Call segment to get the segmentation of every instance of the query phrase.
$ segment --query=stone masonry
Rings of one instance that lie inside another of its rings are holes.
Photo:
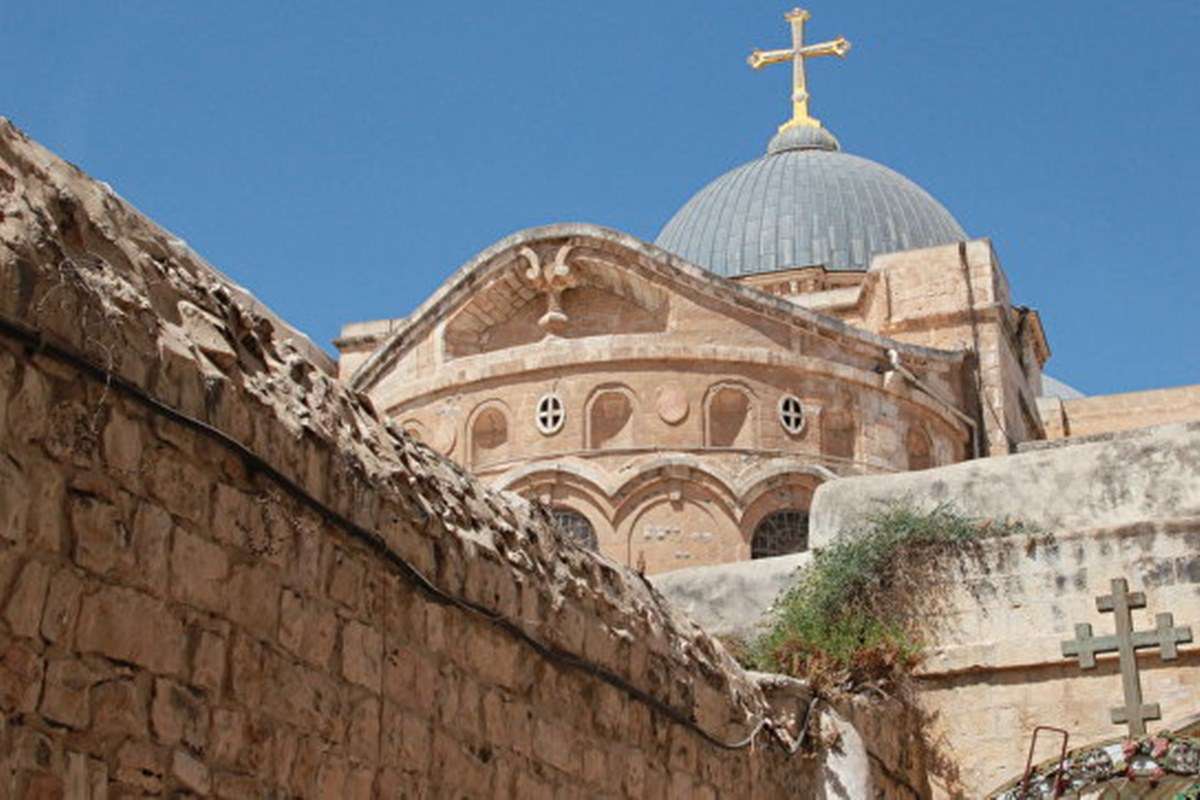
[[[1092,623],[1098,635],[1113,631],[1111,615],[1097,613],[1095,597],[1109,592],[1112,579],[1123,578],[1147,596],[1147,608],[1134,613],[1136,629],[1154,628],[1156,613],[1171,612],[1178,624],[1200,631],[1200,424],[1192,421],[1087,440],[1043,443],[1028,452],[898,475],[849,478],[823,484],[814,498],[811,536],[816,549],[857,528],[865,514],[897,500],[929,507],[945,502],[978,519],[1019,519],[1033,526],[1031,531],[987,539],[944,566],[940,579],[928,587],[929,649],[919,672],[920,704],[929,718],[923,733],[931,742],[933,796],[980,797],[1021,774],[1035,724],[1068,728],[1073,748],[1121,736],[1125,726],[1112,725],[1107,709],[1121,704],[1122,687],[1116,658],[1100,657],[1097,670],[1081,671],[1076,661],[1062,657],[1061,642],[1075,637],[1075,624]],[[765,568],[754,573],[737,564],[681,571],[654,577],[656,586],[709,632],[751,636],[783,584],[778,575],[805,563],[811,553],[759,562]],[[1145,699],[1161,704],[1163,720],[1150,723],[1151,732],[1179,730],[1200,712],[1200,644],[1180,645],[1178,659],[1164,662],[1153,652],[1139,655]],[[1043,739],[1034,761],[1050,758],[1052,744]]]
[[[673,613],[637,574],[558,539],[537,506],[486,490],[459,469],[382,421],[367,401],[337,384],[294,331],[242,300],[240,291],[115,195],[0,121],[0,713],[0,796],[20,798],[186,797],[819,797],[815,761],[787,755],[787,714],[773,712],[761,688],[708,635]],[[753,737],[756,746],[725,748]]]

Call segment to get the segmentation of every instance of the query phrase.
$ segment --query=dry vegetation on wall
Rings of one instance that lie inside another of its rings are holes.
[[[939,623],[947,567],[952,560],[979,557],[982,538],[1020,533],[1035,535],[1036,531],[1023,522],[970,519],[947,503],[925,511],[902,501],[867,517],[862,527],[844,532],[831,546],[816,552],[812,563],[798,571],[796,583],[776,602],[772,627],[744,650],[745,659],[755,668],[806,679],[819,691],[852,691],[872,686],[886,691],[903,687],[904,680],[921,660],[923,650]]]

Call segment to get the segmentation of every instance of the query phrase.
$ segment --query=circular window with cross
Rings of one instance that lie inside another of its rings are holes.
[[[536,411],[536,423],[540,432],[546,435],[556,434],[562,427],[565,421],[565,410],[561,398],[555,393],[549,393],[542,396],[538,401]]]
[[[781,398],[779,404],[779,418],[781,426],[791,435],[796,435],[802,432],[805,424],[805,415],[801,401],[794,395],[788,394]]]

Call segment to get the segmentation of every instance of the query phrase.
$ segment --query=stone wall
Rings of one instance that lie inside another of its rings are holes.
[[[1157,612],[1173,612],[1177,624],[1188,624],[1200,636],[1200,422],[1145,430],[1088,443],[1071,444],[904,475],[845,479],[822,485],[814,499],[811,538],[820,547],[878,505],[902,498],[924,505],[947,502],[978,518],[1021,519],[1038,527],[1042,533],[994,539],[947,570],[943,583],[930,589],[938,600],[936,646],[921,670],[922,702],[935,719],[930,734],[942,742],[940,750],[957,768],[942,772],[943,788],[959,785],[970,796],[979,796],[1021,772],[1033,727],[1041,723],[1069,729],[1073,747],[1121,734],[1123,727],[1110,724],[1109,709],[1124,704],[1115,656],[1101,656],[1098,669],[1085,672],[1061,654],[1061,641],[1075,638],[1075,624],[1091,623],[1098,636],[1112,632],[1113,616],[1096,611],[1096,597],[1109,593],[1112,579],[1127,578],[1131,590],[1145,592],[1148,608],[1134,613],[1135,629],[1153,629]],[[1140,657],[1145,700],[1162,704],[1163,720],[1150,723],[1150,730],[1170,730],[1200,710],[1200,644],[1181,646],[1179,660],[1164,662],[1153,651]]]
[[[794,582],[796,572],[811,562],[813,552],[807,551],[790,555],[672,571],[652,576],[651,582],[668,600],[709,633],[737,641],[748,642],[761,631],[767,619],[766,611]]]
[[[1172,388],[1070,399],[1044,398],[1037,401],[1049,439],[1084,437],[1131,430],[1139,428],[1200,419],[1200,384]]]
[[[900,500],[925,505],[947,502],[979,519],[1022,519],[1039,532],[992,539],[948,566],[939,584],[930,587],[933,645],[920,671],[921,703],[930,720],[923,730],[931,745],[935,790],[941,796],[979,797],[1020,773],[1024,765],[1033,726],[1042,724],[1070,729],[1072,747],[1110,738],[1124,729],[1109,722],[1109,709],[1122,704],[1121,683],[1114,656],[1101,656],[1097,670],[1081,671],[1076,662],[1061,657],[1061,642],[1075,637],[1075,624],[1092,623],[1097,636],[1112,632],[1112,615],[1096,612],[1096,596],[1109,593],[1113,578],[1127,578],[1131,590],[1145,592],[1149,606],[1133,616],[1136,630],[1152,629],[1156,613],[1168,612],[1200,637],[1200,422],[1112,435],[1098,441],[1044,443],[1028,453],[897,475],[841,479],[821,485],[814,499],[809,538],[814,547],[826,546],[841,533],[853,530],[872,509]],[[741,565],[723,565],[655,576],[656,587],[706,629],[722,635],[752,635],[792,572],[810,557],[804,554]],[[1151,730],[1173,730],[1200,711],[1200,644],[1181,646],[1179,660],[1164,662],[1149,652],[1139,657],[1145,701],[1161,703],[1164,719],[1150,724]],[[1034,761],[1051,756],[1039,750]]]
[[[0,708],[0,794],[13,797],[268,796],[328,797],[818,797],[817,763],[787,755],[788,721],[774,718],[762,690],[713,640],[667,608],[640,576],[559,540],[536,507],[490,492],[421,445],[385,425],[366,400],[337,385],[273,321],[242,302],[180,242],[148,222],[106,187],[92,182],[0,120]]]

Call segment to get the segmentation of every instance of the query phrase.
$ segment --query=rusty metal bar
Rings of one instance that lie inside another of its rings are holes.
[[[1020,796],[1022,800],[1027,796],[1028,784],[1032,773],[1033,765],[1032,761],[1039,732],[1044,731],[1051,731],[1062,735],[1062,745],[1058,762],[1058,772],[1061,773],[1066,754],[1069,737],[1069,732],[1063,729],[1050,726],[1040,725],[1034,728],[1020,790]],[[1056,774],[1052,798],[1059,798],[1062,790],[1062,774]]]

